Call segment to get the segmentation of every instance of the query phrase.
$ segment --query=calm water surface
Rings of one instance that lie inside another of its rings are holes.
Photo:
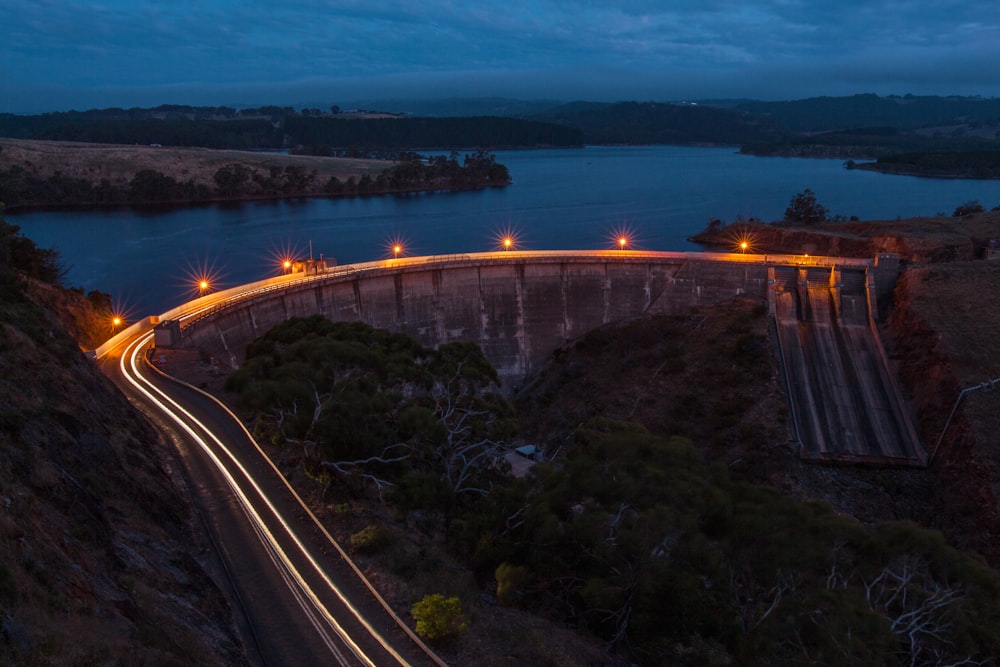
[[[346,263],[389,257],[391,239],[401,238],[407,255],[473,252],[495,248],[498,235],[510,229],[523,249],[588,249],[613,247],[615,230],[629,229],[636,248],[660,250],[698,249],[685,238],[702,229],[711,217],[730,221],[739,216],[779,220],[793,195],[810,187],[831,213],[877,220],[950,212],[959,204],[976,198],[989,208],[1000,203],[1000,181],[934,180],[844,170],[840,160],[760,158],[735,154],[734,149],[657,146],[497,152],[497,160],[508,166],[515,185],[482,191],[343,199],[315,199],[205,206],[166,210],[39,211],[8,214],[8,219],[42,247],[56,247],[69,270],[69,283],[110,293],[136,317],[163,312],[191,296],[191,276],[206,269],[218,276],[217,286],[230,286],[275,275],[276,257],[290,249],[300,257],[321,255]]]

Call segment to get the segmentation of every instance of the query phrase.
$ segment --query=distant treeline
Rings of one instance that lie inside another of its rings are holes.
[[[460,163],[458,152],[425,160],[414,154],[407,155],[397,164],[372,177],[366,174],[341,180],[333,176],[322,182],[316,171],[299,166],[271,167],[258,169],[235,163],[225,165],[216,171],[211,185],[191,180],[181,181],[153,169],[139,170],[127,183],[117,184],[106,179],[96,182],[59,173],[43,176],[33,169],[16,165],[0,172],[0,200],[10,206],[72,206],[151,205],[262,198],[317,196],[358,196],[444,189],[467,189],[508,185],[511,181],[507,168],[496,161],[492,153],[480,151],[466,155]]]
[[[967,151],[980,151],[987,146],[1000,146],[1000,142],[980,137],[960,136],[932,136],[901,131],[892,127],[864,127],[852,129],[801,135],[789,135],[778,141],[744,143],[739,152],[758,156],[813,157],[846,159],[853,158],[878,158],[899,153],[945,151],[956,153]]]
[[[495,115],[431,117],[413,117],[388,112],[325,110],[270,106],[248,109],[170,105],[147,109],[110,109],[23,116],[0,113],[0,135],[14,138],[240,149],[284,149],[314,152],[321,146],[338,155],[361,155],[425,149],[511,148],[657,144],[741,146],[743,152],[759,155],[874,159],[896,153],[1000,150],[1000,99],[972,97],[886,96],[863,94],[844,97],[822,97],[780,102],[725,100],[698,103],[630,102],[609,103],[573,102],[521,117]],[[505,105],[507,109],[528,111],[526,106]]]
[[[872,93],[838,97],[819,97],[790,101],[741,101],[726,103],[729,108],[751,114],[771,118],[785,131],[790,133],[815,132],[876,126],[889,127],[903,130],[971,123],[995,123],[1000,117],[1000,98],[895,95],[879,96]]]
[[[577,103],[562,106],[544,114],[533,116],[536,120],[562,124],[582,130],[587,144],[619,145],[666,144],[715,144],[738,145],[745,142],[775,140],[783,135],[772,119],[739,111],[704,105],[643,102],[622,102],[613,104]]]
[[[883,156],[873,163],[847,163],[848,168],[859,168],[888,173],[930,177],[943,177],[981,179],[993,179],[1000,178],[1000,150],[945,152],[913,152]]]
[[[325,114],[317,110],[296,111],[289,108],[267,107],[236,113],[226,107],[168,113],[159,108],[154,110],[129,110],[111,109],[102,111],[54,113],[32,116],[0,114],[0,136],[23,139],[74,141],[93,143],[131,144],[238,149],[289,149],[300,145],[323,144],[339,149],[362,149],[387,148],[399,150],[485,148],[493,149],[556,146],[583,146],[583,132],[574,128],[531,120],[499,117],[434,118],[376,117],[344,117],[340,114]]]

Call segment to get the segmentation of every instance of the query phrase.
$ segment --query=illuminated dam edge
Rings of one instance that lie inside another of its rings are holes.
[[[883,253],[871,259],[777,255],[612,250],[606,251],[511,251],[392,259],[336,267],[311,275],[283,276],[204,297],[160,316],[158,346],[196,347],[237,368],[248,343],[285,319],[320,314],[334,321],[356,321],[411,336],[428,347],[454,341],[476,342],[497,370],[504,391],[511,392],[544,364],[553,351],[599,327],[644,316],[685,312],[693,306],[722,303],[739,296],[761,301],[774,319],[795,434],[807,459],[923,465],[924,456],[887,363],[875,323],[879,301],[885,303],[894,288],[899,268],[899,256]],[[851,361],[856,354],[864,357],[863,365]],[[826,370],[836,363],[838,372]]]

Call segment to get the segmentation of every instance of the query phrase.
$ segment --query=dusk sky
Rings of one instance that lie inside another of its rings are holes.
[[[341,0],[203,0],[199,2],[172,0],[0,0],[0,111],[20,113],[173,103],[202,105],[339,104],[368,99],[502,96],[525,99],[617,101],[728,98],[788,99],[853,93],[1000,95],[1000,9],[991,2],[895,0],[579,0],[575,1]]]

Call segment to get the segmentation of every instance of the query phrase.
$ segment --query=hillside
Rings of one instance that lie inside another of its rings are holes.
[[[255,171],[270,178],[276,171],[277,187],[283,187],[291,175],[315,174],[301,194],[320,194],[333,177],[344,183],[349,179],[373,178],[393,164],[389,161],[288,155],[250,151],[67,142],[0,139],[0,200],[9,206],[96,203],[127,203],[132,192],[134,179],[142,172],[159,174],[159,180],[171,179],[175,187],[184,187],[189,193],[188,200],[213,198],[217,188],[215,173],[229,165],[237,165],[251,172]],[[163,185],[155,192],[165,198],[173,198]]]
[[[459,162],[457,153],[424,161],[413,154],[396,155],[397,159],[370,159],[195,148],[0,139],[0,200],[12,208],[30,206],[82,206],[183,204],[196,202],[324,196],[348,196],[509,185],[510,179],[505,167],[497,163],[491,153],[475,152]]]
[[[86,323],[89,305],[82,295],[32,279],[26,281],[16,267],[25,250],[3,221],[0,249],[0,503],[0,663],[32,665],[103,664],[178,664],[235,665],[247,664],[227,601],[208,571],[213,566],[204,534],[173,472],[172,453],[155,429],[138,414],[83,353],[62,322]]]

